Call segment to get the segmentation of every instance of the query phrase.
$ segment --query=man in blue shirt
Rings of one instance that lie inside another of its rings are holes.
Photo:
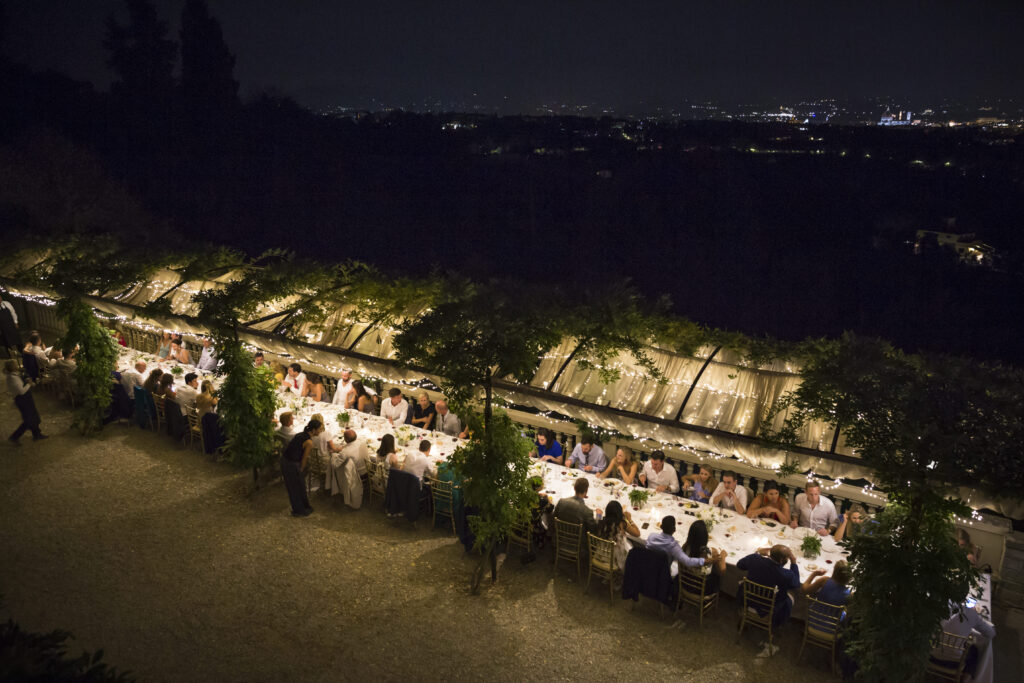
[[[604,452],[602,448],[594,443],[592,437],[583,437],[573,450],[569,459],[566,464],[569,468],[574,466],[578,467],[586,472],[595,473],[603,472],[607,465],[607,460]]]
[[[661,531],[650,535],[647,540],[647,548],[663,552],[673,560],[671,575],[676,576],[679,570],[678,565],[690,568],[700,567],[705,564],[705,558],[691,558],[684,553],[680,545],[673,537],[676,527],[676,522],[674,516],[665,516],[661,522]]]
[[[787,591],[798,589],[801,585],[796,557],[787,545],[778,544],[769,548],[763,548],[739,560],[736,568],[747,572],[746,578],[761,585],[780,588],[775,597],[772,623],[776,628],[789,618],[792,608],[792,598]],[[788,559],[790,565],[788,569],[784,567]]]

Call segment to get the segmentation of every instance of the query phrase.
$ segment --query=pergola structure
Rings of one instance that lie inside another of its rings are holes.
[[[549,427],[572,445],[577,437],[576,419],[620,434],[612,444],[630,446],[642,453],[659,448],[679,464],[709,463],[717,469],[731,469],[755,483],[774,479],[797,490],[810,475],[779,477],[775,469],[788,461],[824,480],[825,493],[835,499],[861,502],[872,509],[884,503],[884,493],[873,490],[870,471],[846,444],[842,432],[822,423],[813,423],[804,430],[798,446],[784,450],[768,446],[758,438],[764,417],[782,396],[800,385],[799,366],[783,359],[757,366],[743,361],[733,349],[706,346],[692,356],[653,346],[647,351],[668,381],[662,384],[648,377],[626,352],[613,361],[621,378],[604,385],[595,370],[577,362],[574,339],[566,339],[540,357],[537,371],[527,384],[503,380],[494,385],[498,396],[511,404],[512,418],[527,425]],[[266,303],[253,320],[244,322],[240,337],[269,356],[308,366],[332,378],[348,367],[359,375],[406,388],[439,382],[428,368],[403,367],[394,360],[394,328],[356,319],[353,305],[341,305],[317,328],[307,325],[281,333],[300,300],[296,298]],[[196,339],[209,333],[195,316],[193,293],[222,286],[237,276],[232,270],[213,279],[182,282],[177,272],[166,268],[128,291],[99,293],[86,298],[99,314],[129,327],[151,331],[171,330]],[[59,322],[47,306],[53,293],[5,278],[4,289],[25,300],[29,320],[34,327],[60,329]],[[960,495],[975,509],[987,508],[1012,519],[1024,517],[1024,503],[997,499],[980,490],[963,489]],[[1008,520],[980,514],[963,522],[990,547],[1002,543],[1010,528]],[[169,299],[171,315],[157,315],[142,307],[158,298]]]

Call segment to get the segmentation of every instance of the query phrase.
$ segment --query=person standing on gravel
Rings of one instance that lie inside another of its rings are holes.
[[[7,360],[5,364],[5,370],[7,390],[12,395],[21,415],[22,422],[8,439],[16,445],[20,445],[19,440],[22,434],[29,429],[32,433],[34,440],[40,440],[48,437],[40,432],[40,417],[35,405],[31,390],[34,385],[31,380],[23,379],[19,373],[17,363],[13,360]]]

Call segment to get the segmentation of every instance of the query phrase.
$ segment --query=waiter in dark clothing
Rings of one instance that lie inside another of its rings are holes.
[[[23,346],[17,324],[17,316],[11,303],[8,301],[0,299],[0,335],[5,346],[9,348],[14,348],[20,351]]]
[[[291,504],[293,516],[302,517],[307,516],[314,511],[309,502],[305,485],[303,481],[302,472],[305,468],[314,446],[313,437],[317,436],[322,433],[324,426],[318,419],[312,419],[306,426],[304,430],[293,437],[281,456],[280,463],[282,474]]]
[[[14,445],[19,445],[19,439],[25,431],[31,431],[35,440],[41,440],[49,437],[41,433],[40,426],[41,420],[35,405],[31,390],[33,383],[20,375],[18,369],[16,361],[12,359],[5,362],[4,368],[7,390],[12,395],[21,415],[22,421],[18,428],[8,438]]]

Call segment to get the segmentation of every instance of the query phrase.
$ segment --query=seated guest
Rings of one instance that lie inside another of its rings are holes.
[[[601,446],[594,444],[593,438],[589,436],[583,436],[574,448],[565,466],[572,467],[577,467],[586,472],[597,473],[603,472],[608,466],[607,459]]]
[[[679,485],[677,473],[674,467],[665,461],[665,454],[660,450],[654,450],[644,466],[640,478],[640,483],[647,488],[654,488],[656,492],[678,493]]]
[[[183,364],[190,364],[191,360],[190,355],[182,340],[179,338],[175,338],[171,343],[170,351],[167,358],[164,359],[176,361]]]
[[[208,380],[204,380],[201,385],[201,390],[196,399],[196,405],[197,415],[200,420],[206,414],[214,411],[217,404],[218,400],[213,391],[213,386],[212,382]]]
[[[674,539],[673,535],[676,529],[676,522],[674,516],[669,515],[661,519],[661,530],[650,535],[647,540],[647,548],[665,553],[673,560],[671,571],[672,576],[677,576],[680,567],[691,568],[705,566],[705,557],[690,557],[684,553],[679,543]]]
[[[53,367],[56,371],[71,375],[77,368],[77,362],[74,360],[77,353],[77,347],[66,355],[59,349],[52,349],[50,356]]]
[[[176,396],[174,386],[174,376],[170,373],[164,373],[160,378],[158,387],[155,395],[162,396],[167,399],[176,400]]]
[[[402,395],[401,390],[396,387],[394,387],[388,391],[389,399],[383,402],[380,411],[380,416],[388,420],[392,426],[400,426],[406,422],[409,405]]]
[[[597,525],[596,535],[614,542],[613,558],[616,564],[621,571],[625,570],[626,557],[632,547],[627,537],[629,535],[640,537],[640,530],[632,520],[630,512],[624,509],[619,501],[613,500],[607,504],[603,517]]]
[[[302,396],[307,397],[316,402],[324,402],[326,392],[322,378],[319,374],[310,372],[308,375],[303,391]]]
[[[722,481],[710,496],[710,505],[733,510],[740,514],[745,514],[747,505],[747,492],[745,488],[738,485],[735,473],[728,471],[722,473]]]
[[[160,340],[156,354],[159,359],[166,360],[169,356],[171,349],[171,344],[173,340],[172,336],[169,332],[164,331]]]
[[[264,366],[265,362],[265,358],[262,352],[257,351],[254,355],[254,367],[259,368]]]
[[[836,530],[834,537],[835,541],[840,541],[844,539],[851,539],[865,532],[865,527],[870,521],[865,509],[859,504],[853,504],[842,517],[839,526]]]
[[[216,369],[218,362],[216,355],[209,338],[204,338],[202,341],[203,348],[199,359],[196,364],[197,368],[205,372],[212,372]]]
[[[315,441],[315,445],[319,450],[321,460],[326,468],[332,453],[340,451],[341,447],[336,445],[324,429],[318,436]],[[322,424],[326,424],[322,414],[313,414],[311,419],[320,421]]]
[[[391,457],[396,455],[397,450],[396,447],[395,439],[393,434],[387,433],[381,439],[380,444],[377,450],[376,456],[379,462],[386,462],[391,463],[395,459]]]
[[[842,606],[847,603],[851,590],[848,585],[851,577],[851,572],[847,561],[840,560],[836,562],[832,577],[825,577],[826,570],[819,569],[812,572],[801,586],[801,592],[806,595],[811,595],[823,602],[836,606]]]
[[[698,474],[683,475],[682,480],[685,485],[694,487],[689,499],[699,502],[709,503],[712,494],[716,489],[718,484],[713,475],[711,468],[704,465],[700,465]]]
[[[980,559],[980,552],[977,546],[972,543],[970,535],[963,529],[958,529],[957,536],[958,545],[966,554],[971,565],[977,567]]]
[[[422,481],[424,474],[431,468],[431,461],[428,456],[431,446],[430,440],[422,440],[417,451],[406,454],[404,462],[400,468],[403,471],[414,475]],[[391,461],[392,467],[397,467],[397,461],[393,455]]]
[[[586,505],[585,501],[589,487],[589,480],[580,476],[574,483],[574,496],[561,499],[557,504],[554,511],[554,518],[574,524],[582,524],[582,532],[595,532],[597,525],[593,511]]]
[[[417,403],[413,408],[412,424],[425,430],[429,431],[434,429],[434,424],[437,411],[431,402],[427,393],[423,392],[418,396]]]
[[[121,346],[127,348],[128,345],[123,333],[121,330],[116,330],[115,336],[117,343]]]
[[[343,434],[345,445],[336,453],[331,456],[332,471],[334,475],[333,482],[329,489],[335,495],[340,488],[345,504],[354,509],[360,508],[363,496],[363,484],[361,478],[366,474],[369,457],[365,442],[357,437],[356,431],[347,428]]]
[[[195,409],[199,391],[198,374],[191,372],[186,374],[184,379],[185,385],[177,389],[176,394],[182,415],[187,415],[189,410]]]
[[[373,400],[360,380],[353,380],[352,385],[353,390],[350,396],[353,400],[353,405],[357,411],[368,414],[376,414],[377,410]]]
[[[160,391],[160,382],[163,372],[160,368],[155,368],[150,373],[143,385],[144,389],[154,395]]]
[[[633,484],[638,467],[631,449],[627,447],[618,447],[615,457],[604,471],[597,475],[600,478],[609,478],[620,479],[627,484]]]
[[[352,373],[350,369],[346,369],[341,373],[332,402],[334,405],[338,405],[344,408],[351,408],[355,407],[355,395],[353,387]]]
[[[707,575],[705,586],[705,595],[711,595],[719,591],[721,577],[726,570],[726,562],[727,552],[720,549],[708,549],[709,536],[706,524],[703,520],[696,520],[690,527],[686,539],[682,545],[682,551],[686,556],[694,558],[705,558],[706,562],[705,567],[710,567],[711,571]]]
[[[29,340],[22,351],[35,356],[40,370],[56,365],[56,359],[52,359],[48,356],[39,333],[33,330],[29,335]]]
[[[307,379],[299,363],[293,363],[288,366],[287,372],[287,376],[282,383],[282,388],[289,391],[296,396],[301,396],[304,390]]]
[[[294,415],[290,412],[286,411],[281,413],[278,418],[279,426],[275,431],[275,435],[284,439],[287,440],[299,432],[295,429],[294,420]]]
[[[941,622],[940,628],[944,632],[963,637],[970,636],[972,631],[976,631],[984,637],[990,640],[995,637],[996,633],[994,626],[979,614],[976,606],[969,607],[965,604],[958,604],[950,602],[950,616]],[[931,658],[948,664],[958,664],[960,657],[960,653],[940,645],[932,649]],[[966,657],[964,671],[973,681],[977,670],[979,651],[977,645],[970,643]]]
[[[121,379],[122,385],[129,397],[134,397],[134,388],[143,386],[145,380],[144,378],[147,367],[146,363],[142,360],[135,362],[134,369],[130,369],[121,374]]]
[[[820,495],[821,484],[813,479],[805,488],[805,492],[796,496],[794,503],[794,509],[791,513],[791,519],[790,526],[795,529],[799,526],[810,528],[822,536],[829,535],[834,532],[837,526],[837,513],[834,505],[831,500]]]
[[[768,548],[762,548],[755,552],[740,559],[737,563],[737,568],[747,572],[746,578],[760,585],[779,588],[779,592],[775,598],[772,622],[776,628],[789,618],[794,600],[788,592],[801,586],[796,557],[787,545],[778,544]],[[766,654],[772,654],[778,650],[774,645],[771,652]],[[790,564],[789,569],[784,568],[787,560]]]
[[[450,436],[458,436],[461,430],[461,422],[457,416],[449,410],[447,402],[442,399],[435,403],[436,418],[435,416],[435,429]]]
[[[275,380],[279,383],[283,383],[288,373],[287,368],[281,363],[277,361],[271,361],[269,365]]]
[[[537,440],[535,443],[535,449],[530,453],[531,457],[540,459],[543,462],[552,462],[556,464],[562,465],[564,459],[561,445],[557,440],[551,430],[542,428],[537,431]]]
[[[751,503],[747,512],[748,518],[764,518],[771,519],[784,524],[790,520],[790,509],[788,501],[780,495],[779,485],[775,482],[767,482],[761,494],[757,495]]]

